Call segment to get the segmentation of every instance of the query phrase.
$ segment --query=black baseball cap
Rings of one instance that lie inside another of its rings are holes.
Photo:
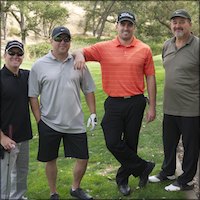
[[[8,51],[12,48],[19,48],[24,54],[24,45],[20,42],[16,40],[11,40],[13,41],[9,41],[6,46],[5,49],[5,51]]]
[[[120,13],[119,13],[118,17],[117,22],[128,21],[132,22],[134,25],[136,22],[135,15],[133,13],[129,12],[122,12]]]
[[[71,40],[71,35],[69,29],[63,26],[58,26],[60,27],[55,27],[52,32],[52,38],[54,38],[62,34],[64,34],[68,35]]]
[[[175,17],[180,17],[188,19],[191,21],[191,17],[186,10],[182,9],[178,9],[180,10],[176,10],[176,11],[172,13],[170,20],[174,18]]]

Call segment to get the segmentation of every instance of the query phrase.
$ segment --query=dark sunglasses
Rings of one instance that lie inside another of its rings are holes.
[[[65,38],[60,37],[56,37],[52,39],[54,39],[54,41],[59,42],[64,41],[65,43],[70,42],[70,38],[68,37],[63,37]]]
[[[11,56],[17,55],[19,57],[23,56],[25,54],[23,52],[19,52],[10,51],[6,52]]]

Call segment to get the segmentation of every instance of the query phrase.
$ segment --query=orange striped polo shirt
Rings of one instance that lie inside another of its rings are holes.
[[[99,62],[101,66],[102,76],[102,84],[104,92],[109,96],[114,97],[132,96],[144,93],[145,85],[144,80],[144,76],[155,75],[155,70],[153,61],[152,54],[150,47],[134,37],[133,42],[128,46],[122,46],[119,41],[118,37],[112,40],[103,42],[97,43],[89,47],[84,48],[83,51],[86,61],[95,61]]]

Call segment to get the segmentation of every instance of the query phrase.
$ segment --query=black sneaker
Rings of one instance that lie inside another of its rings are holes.
[[[130,194],[131,190],[129,186],[127,185],[129,184],[125,184],[121,185],[118,185],[119,191],[125,196],[131,195]]]
[[[76,197],[78,199],[93,200],[93,198],[82,190],[81,188],[78,188],[75,190],[73,192],[71,188],[70,191],[71,196]]]
[[[155,163],[151,162],[148,162],[146,167],[142,174],[138,177],[141,179],[139,181],[139,186],[138,184],[139,188],[141,188],[145,187],[148,181],[149,174],[150,174],[155,166]]]
[[[59,200],[59,195],[56,193],[52,194],[51,193],[50,200]]]

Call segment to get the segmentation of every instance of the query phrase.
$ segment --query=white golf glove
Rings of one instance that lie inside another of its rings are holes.
[[[94,130],[94,129],[97,124],[97,118],[96,114],[92,113],[94,114],[91,114],[87,122],[87,129],[91,124],[91,128],[90,131]]]

